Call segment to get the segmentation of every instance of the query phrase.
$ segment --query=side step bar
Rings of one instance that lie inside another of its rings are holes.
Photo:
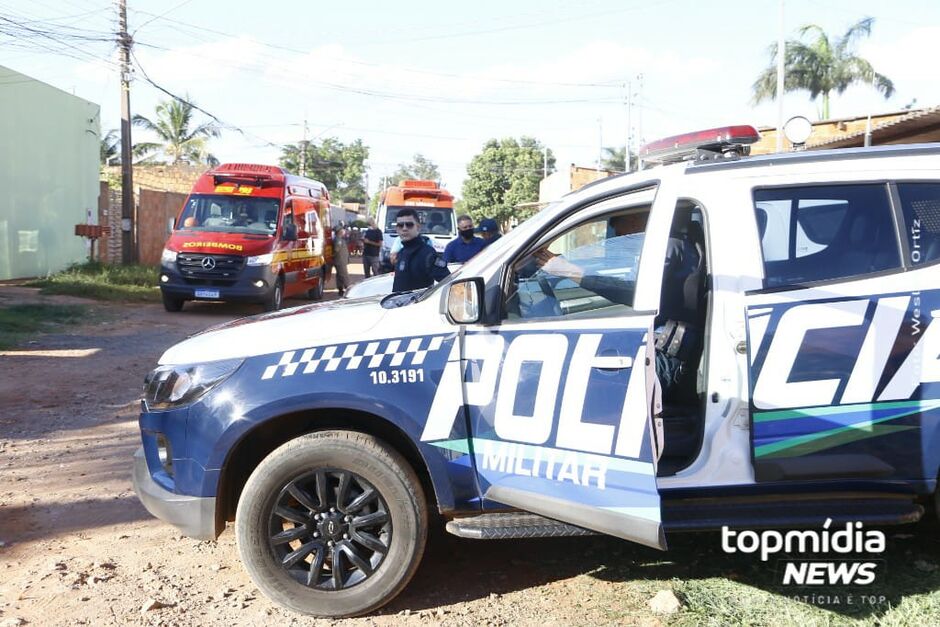
[[[496,539],[538,538],[555,537],[597,535],[593,531],[560,522],[529,513],[493,513],[468,517],[456,518],[446,523],[446,531],[460,537],[485,540]]]

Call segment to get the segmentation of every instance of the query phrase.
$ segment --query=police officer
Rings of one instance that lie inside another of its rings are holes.
[[[400,292],[426,288],[450,274],[446,264],[426,239],[420,236],[420,224],[415,209],[405,207],[398,212],[396,219],[396,229],[402,242],[402,248],[396,258],[393,291]]]

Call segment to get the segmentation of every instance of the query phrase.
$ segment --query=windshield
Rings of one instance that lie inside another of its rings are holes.
[[[175,228],[198,231],[249,233],[273,236],[276,232],[281,200],[275,198],[251,198],[223,195],[211,195],[193,194],[189,198],[179,218]]]
[[[439,208],[410,206],[407,208],[414,209],[417,213],[422,226],[421,233],[432,235],[452,235],[456,234],[454,226],[454,210],[450,208]],[[405,207],[391,207],[387,207],[385,226],[385,233],[396,234],[395,222],[399,211]]]

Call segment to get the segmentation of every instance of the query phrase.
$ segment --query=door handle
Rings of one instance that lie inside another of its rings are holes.
[[[747,352],[747,345],[746,341],[743,340],[738,342],[735,348],[736,352],[740,354],[746,354]]]
[[[611,354],[613,355],[599,355],[594,358],[593,367],[605,371],[614,371],[631,368],[633,364],[633,357]]]

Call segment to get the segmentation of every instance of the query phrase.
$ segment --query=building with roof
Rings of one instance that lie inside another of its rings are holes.
[[[926,108],[911,109],[861,116],[816,121],[812,123],[812,133],[805,146],[807,150],[817,150],[837,148],[857,147],[867,145],[877,145],[934,142],[940,141],[940,106]],[[764,127],[758,129],[762,135],[760,141],[752,146],[751,154],[765,154],[776,152],[776,142],[777,132],[775,127]],[[792,150],[792,145],[784,137],[784,150]]]

